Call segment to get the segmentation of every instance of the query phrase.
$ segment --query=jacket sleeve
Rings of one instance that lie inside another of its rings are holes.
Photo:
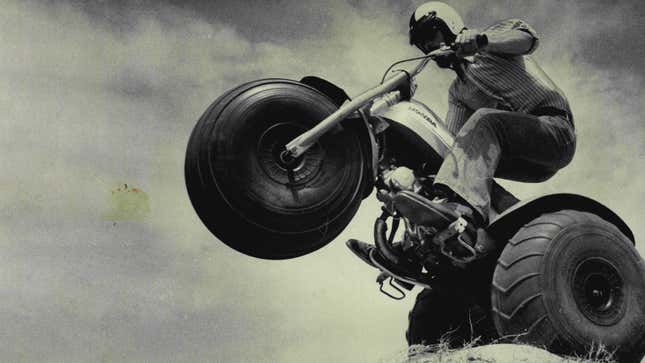
[[[456,135],[474,111],[466,106],[463,102],[456,97],[455,83],[454,81],[449,90],[448,109],[445,122],[447,127],[452,134]]]
[[[507,32],[518,31],[522,31],[528,33],[532,38],[532,43],[529,49],[522,54],[529,54],[535,51],[539,44],[539,39],[536,31],[532,27],[522,20],[518,19],[507,19],[492,25],[483,31],[489,34],[493,33],[497,35],[502,35]]]

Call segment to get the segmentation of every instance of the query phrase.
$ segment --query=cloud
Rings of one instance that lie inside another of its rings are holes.
[[[361,297],[378,294],[369,283],[358,286],[343,277],[345,269],[326,274],[330,261],[340,258],[356,277],[362,272],[369,282],[372,273],[359,267],[340,245],[310,257],[281,264],[247,258],[218,243],[202,226],[189,203],[183,181],[183,159],[187,139],[195,121],[212,100],[227,89],[245,81],[268,76],[299,78],[310,70],[330,73],[348,59],[342,52],[324,52],[326,44],[254,42],[241,35],[236,27],[192,17],[175,7],[152,13],[144,13],[126,26],[104,23],[72,3],[8,3],[0,17],[3,46],[11,50],[0,60],[2,107],[6,110],[0,142],[3,151],[0,195],[3,200],[1,230],[3,253],[0,286],[3,296],[0,318],[8,333],[2,339],[3,360],[123,360],[194,360],[206,358],[222,361],[295,359],[301,351],[296,342],[313,353],[344,340],[342,334],[321,339],[322,330],[341,329],[357,336],[366,325],[332,320],[336,313],[348,317],[360,311]],[[149,196],[150,213],[142,222],[104,221],[111,191],[124,183],[140,189]],[[389,333],[354,340],[370,345],[375,339],[402,338],[403,321],[396,318],[401,327]],[[369,293],[344,299],[349,306],[338,303],[338,293],[346,296],[359,290]],[[330,350],[322,357],[341,358],[346,350]],[[283,344],[294,344],[286,352]],[[384,343],[381,352],[391,349]],[[310,270],[310,275],[295,273]]]

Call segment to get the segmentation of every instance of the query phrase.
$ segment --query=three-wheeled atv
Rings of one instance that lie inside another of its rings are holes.
[[[453,138],[439,117],[425,105],[413,99],[415,77],[438,51],[417,59],[413,69],[388,71],[381,83],[351,100],[343,90],[320,78],[307,76],[301,80],[265,79],[247,83],[226,92],[207,109],[196,125],[189,140],[185,163],[186,183],[190,199],[201,220],[216,237],[241,253],[265,259],[287,259],[307,254],[329,243],[348,225],[362,201],[376,189],[376,197],[383,203],[381,215],[374,224],[374,248],[368,262],[380,270],[381,289],[391,295],[418,285],[423,287],[409,316],[408,344],[434,344],[448,331],[456,343],[479,335],[486,339],[510,338],[544,347],[554,352],[581,353],[596,342],[615,350],[622,361],[638,361],[645,353],[645,264],[634,247],[634,237],[628,226],[611,210],[590,198],[573,194],[555,194],[521,202],[495,183],[490,224],[485,228],[474,229],[461,215],[447,215],[440,223],[420,212],[427,201],[439,196],[431,182],[444,157],[449,157]],[[473,248],[477,243],[488,245],[488,253],[481,257]],[[383,284],[389,277],[391,286],[385,289]],[[404,233],[396,233],[402,221]]]

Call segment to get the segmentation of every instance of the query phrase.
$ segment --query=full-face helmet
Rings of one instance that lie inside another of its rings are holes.
[[[464,23],[461,17],[454,8],[442,2],[436,1],[431,1],[418,6],[411,16],[409,24],[409,30],[410,44],[415,45],[423,51],[427,52],[424,46],[427,41],[433,39],[437,32],[442,32],[446,44],[453,43],[456,37],[464,28]]]

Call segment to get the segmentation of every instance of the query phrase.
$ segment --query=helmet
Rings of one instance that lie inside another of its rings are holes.
[[[410,44],[419,46],[419,43],[433,37],[435,32],[441,31],[448,42],[453,42],[459,32],[465,28],[464,23],[460,15],[450,6],[442,2],[436,1],[430,1],[421,5],[415,10],[410,19],[409,28]]]

